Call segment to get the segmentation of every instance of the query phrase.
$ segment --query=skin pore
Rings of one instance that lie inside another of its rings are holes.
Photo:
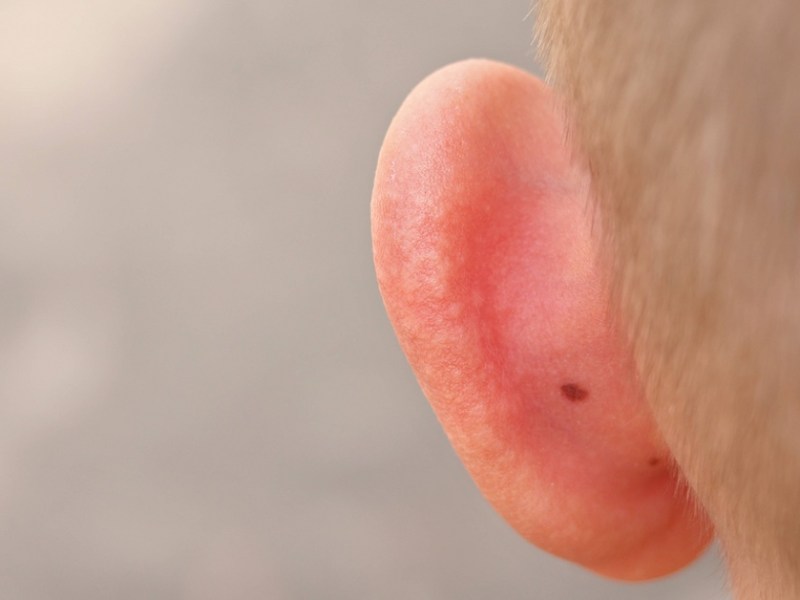
[[[537,23],[540,46],[554,91],[523,71],[488,61],[466,61],[436,72],[414,89],[391,124],[379,160],[371,210],[376,270],[386,308],[405,353],[451,442],[487,499],[527,540],[607,576],[636,580],[660,576],[684,566],[700,553],[714,532],[722,542],[737,598],[800,598],[800,446],[795,430],[800,420],[800,275],[800,107],[800,45],[790,27],[800,11],[788,2],[710,2],[632,0],[614,3],[540,0]]]

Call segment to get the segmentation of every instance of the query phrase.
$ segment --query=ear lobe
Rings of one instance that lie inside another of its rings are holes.
[[[523,536],[544,549],[608,576],[634,580],[660,576],[682,567],[698,555],[710,540],[711,530],[700,508],[694,507],[648,414],[624,338],[618,333],[606,303],[606,283],[592,227],[588,181],[569,159],[561,116],[549,91],[534,77],[516,69],[487,61],[466,61],[436,72],[413,91],[394,119],[381,150],[372,203],[373,248],[380,290],[402,347],[451,442],[487,499]]]

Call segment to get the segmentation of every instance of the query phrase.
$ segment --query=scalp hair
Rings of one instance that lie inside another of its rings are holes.
[[[654,415],[697,497],[711,515],[730,566],[734,589],[741,598],[800,598],[800,260],[800,35],[800,4],[791,0],[624,0],[585,2],[578,0],[538,0],[537,39],[549,80],[564,98],[576,157],[589,169],[614,280],[613,296],[620,308]]]

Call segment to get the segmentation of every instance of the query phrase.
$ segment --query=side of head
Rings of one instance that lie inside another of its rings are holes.
[[[742,597],[792,597],[799,576],[800,522],[793,513],[800,497],[800,449],[791,426],[799,423],[800,326],[797,228],[800,167],[800,68],[782,80],[765,62],[792,49],[790,3],[767,2],[766,14],[726,9],[721,2],[647,2],[589,3],[543,0],[539,5],[540,39],[558,95],[519,70],[486,61],[461,62],[430,76],[409,96],[390,127],[379,161],[372,207],[376,270],[387,310],[406,354],[453,445],[486,497],[515,528],[537,545],[607,575],[633,580],[665,575],[690,561],[707,545],[713,523],[729,557],[733,579]]]
[[[657,422],[692,488],[710,513],[728,559],[734,586],[742,597],[800,597],[800,465],[800,281],[800,40],[793,26],[800,18],[800,4],[786,0],[749,1],[707,1],[584,3],[573,0],[542,0],[539,4],[539,40],[552,81],[569,108],[571,131],[589,170],[607,233],[604,247],[614,262],[615,292]]]

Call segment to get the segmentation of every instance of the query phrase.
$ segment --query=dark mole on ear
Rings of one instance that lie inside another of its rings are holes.
[[[574,383],[568,383],[561,386],[561,393],[569,400],[574,402],[581,401],[588,397],[589,392],[578,385]]]

